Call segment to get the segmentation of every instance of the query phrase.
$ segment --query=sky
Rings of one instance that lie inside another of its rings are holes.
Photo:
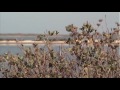
[[[106,14],[107,18],[106,20],[107,22],[107,27],[110,29],[115,27],[115,22],[119,22],[120,20],[120,13],[118,12],[0,12],[0,33],[43,33],[47,30],[48,32],[49,30],[52,31],[56,30],[58,31],[62,34],[67,34],[66,29],[65,31],[65,26],[69,25],[70,24],[74,24],[76,26],[81,27],[87,20],[95,26],[99,19],[104,19]],[[105,23],[104,23],[100,30],[100,31],[104,31],[105,29]]]

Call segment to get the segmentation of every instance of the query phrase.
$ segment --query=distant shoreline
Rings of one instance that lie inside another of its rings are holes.
[[[2,40],[1,42],[0,40],[0,44],[34,44],[32,43],[39,44],[45,44],[47,42],[45,41],[37,41],[27,40],[21,41],[9,40],[10,41],[6,40]],[[51,41],[48,43],[53,44],[66,44],[66,42],[64,41]],[[112,43],[115,44],[119,43],[120,45],[120,40],[116,40],[116,41]]]
[[[14,41],[10,41],[2,40],[4,41],[0,41],[0,44],[34,44],[32,43],[41,44],[45,44],[47,42],[43,41],[36,41],[28,40],[20,41],[16,41],[12,40]],[[51,44],[66,44],[65,41],[50,41]]]
[[[50,36],[47,34],[26,34],[18,33],[14,34],[10,33],[3,34],[5,33],[1,33],[0,36],[2,35],[3,36],[34,36],[43,35],[47,35]],[[57,36],[69,36],[68,35],[70,34],[60,34],[58,35]],[[56,35],[52,35],[55,37]]]

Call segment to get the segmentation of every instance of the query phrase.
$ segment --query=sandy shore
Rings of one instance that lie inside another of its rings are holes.
[[[36,41],[27,40],[23,41],[0,41],[0,44],[34,44],[32,43],[41,44],[45,44],[47,42],[43,41]],[[53,42],[49,42],[52,44],[65,44],[65,41],[51,41]]]
[[[30,40],[20,41],[7,41],[3,40],[5,41],[0,41],[0,44],[34,44],[32,43],[41,44],[45,44],[47,42],[43,41],[34,41]],[[53,42],[49,42],[52,44],[66,44],[65,41],[51,41]],[[112,43],[114,44],[119,43],[120,45],[120,40],[116,40],[116,41]]]

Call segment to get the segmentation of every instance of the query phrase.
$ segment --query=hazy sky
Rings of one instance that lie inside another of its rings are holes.
[[[65,34],[66,33],[65,29],[65,25],[66,26],[70,24],[73,24],[80,27],[84,23],[87,21],[91,22],[92,24],[96,25],[96,24],[99,19],[103,19],[105,16],[106,14],[107,18],[107,23],[109,28],[113,28],[115,26],[115,22],[119,22],[120,20],[119,16],[120,16],[119,12],[0,12],[0,33],[42,33],[46,30],[58,30],[61,34]]]

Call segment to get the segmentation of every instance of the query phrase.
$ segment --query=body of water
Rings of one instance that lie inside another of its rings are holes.
[[[11,52],[13,54],[17,54],[17,53],[21,54],[24,52],[18,47],[21,45],[0,45],[0,55],[2,55],[8,52]],[[62,44],[64,45],[56,44],[55,45],[51,45],[51,46],[54,51],[59,52],[62,47],[63,50],[67,49],[67,50],[73,46],[74,45],[66,45]],[[34,47],[30,44],[25,44],[24,46],[25,48],[32,47]],[[46,49],[48,48],[43,44],[42,44],[38,46],[40,47],[38,48],[43,48],[45,46],[45,50]],[[120,48],[119,50],[119,55],[120,53]]]
[[[20,53],[21,55],[22,51],[19,47],[21,45],[15,45],[17,44],[13,45],[0,45],[0,54],[5,54],[3,53],[11,52],[13,54]],[[60,48],[65,49],[67,49],[73,46],[71,45],[72,46],[68,45],[64,45],[56,44],[55,45],[51,45],[52,49],[56,50],[54,51],[59,51]],[[32,44],[25,44],[24,46],[25,48],[32,47],[33,47]],[[43,48],[44,46],[46,50],[48,48],[43,44],[42,44],[38,46],[40,47],[38,48]]]
[[[22,54],[22,52],[20,48],[16,45],[12,45],[6,44],[8,45],[0,45],[0,55],[5,54],[3,53],[11,52],[13,54],[19,53]],[[10,36],[12,35],[6,36],[0,35],[0,39],[11,39],[24,40],[35,40],[37,36],[31,36],[33,35],[29,36]],[[66,40],[71,36],[67,35],[65,35],[61,36],[63,35],[59,35],[57,36],[49,36],[50,39],[55,39],[53,38],[58,39],[66,39]],[[59,51],[59,48],[61,45],[57,44],[53,45],[52,44],[53,49],[57,51]],[[71,46],[67,45],[63,45],[62,44],[62,48],[68,48]],[[30,44],[25,44],[25,47],[32,47],[32,45]],[[39,45],[40,48],[45,46],[41,44],[42,45]],[[120,54],[120,50],[119,48],[119,52]]]

